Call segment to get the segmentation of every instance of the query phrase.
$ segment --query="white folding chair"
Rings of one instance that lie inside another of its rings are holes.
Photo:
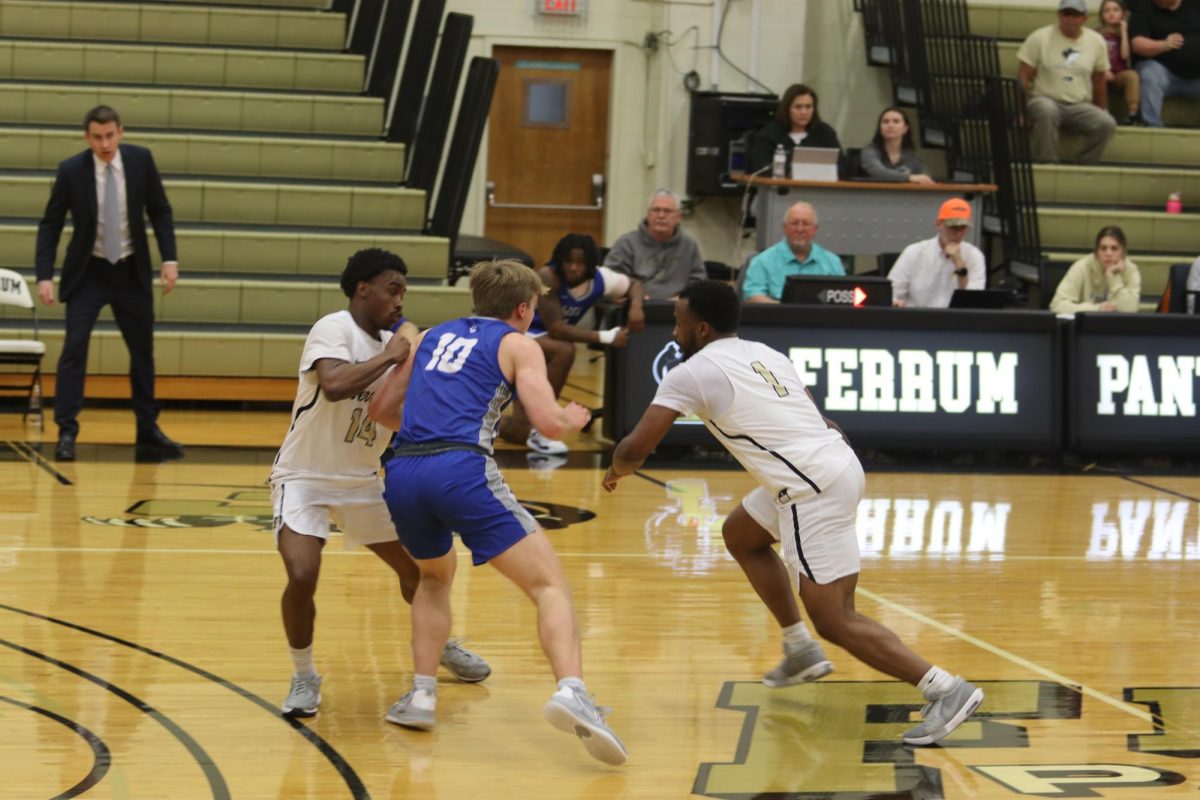
[[[33,368],[31,379],[28,385],[21,381],[17,383],[0,383],[0,394],[17,394],[25,397],[25,406],[9,408],[0,404],[0,410],[21,412],[24,420],[32,414],[37,415],[40,428],[44,431],[44,416],[42,403],[41,364],[46,348],[39,335],[35,305],[25,278],[15,271],[0,269],[0,306],[9,306],[29,310],[32,322],[33,339],[0,338],[0,368],[6,371],[9,365]],[[8,330],[0,329],[0,337],[9,334]]]

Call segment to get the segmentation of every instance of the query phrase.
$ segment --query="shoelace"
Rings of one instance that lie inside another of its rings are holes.
[[[612,707],[596,705],[594,695],[590,695],[583,692],[576,688],[572,687],[572,691],[583,707],[594,711],[599,720],[603,723],[606,717],[614,711]]]
[[[451,638],[446,643],[445,648],[459,653],[468,654],[470,653],[462,646],[468,641],[466,638]]]
[[[294,675],[292,679],[291,693],[294,694],[299,693],[302,689],[307,689],[311,690],[313,679]]]

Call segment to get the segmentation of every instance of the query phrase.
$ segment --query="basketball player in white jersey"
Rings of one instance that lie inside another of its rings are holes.
[[[788,576],[796,578],[802,601],[819,634],[872,667],[916,686],[926,698],[923,722],[902,735],[906,745],[927,745],[939,741],[966,720],[983,701],[982,689],[931,664],[905,646],[892,631],[854,610],[854,595],[860,567],[855,514],[866,483],[861,465],[837,426],[823,417],[788,358],[766,345],[737,337],[740,302],[730,285],[713,281],[689,283],[676,300],[674,336],[686,360],[666,374],[654,399],[633,431],[617,445],[603,486],[612,492],[621,478],[637,470],[681,414],[697,414],[711,432],[759,483],[727,518],[722,531],[727,547],[783,630],[785,659],[762,680],[773,688],[818,679],[834,669],[801,620]],[[771,545],[782,541],[783,562]]]
[[[346,545],[366,545],[398,574],[404,599],[411,604],[419,579],[419,571],[399,540],[383,496],[379,459],[393,432],[374,423],[367,415],[368,403],[392,367],[406,361],[418,330],[405,321],[394,336],[390,331],[402,318],[407,268],[400,256],[375,248],[358,251],[348,261],[341,277],[341,288],[350,300],[348,309],[324,316],[310,330],[300,361],[299,382],[289,430],[270,473],[275,535],[289,580],[280,605],[294,668],[291,689],[281,708],[284,716],[307,717],[317,714],[322,680],[315,670],[312,646],[316,610],[314,602],[323,548],[333,523],[342,531]],[[444,648],[440,662],[462,681],[477,682],[491,674],[487,662],[452,640]]]

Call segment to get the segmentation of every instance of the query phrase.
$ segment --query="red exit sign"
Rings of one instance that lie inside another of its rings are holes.
[[[537,6],[539,13],[548,15],[567,16],[582,16],[585,10],[586,0],[537,0],[538,4]]]

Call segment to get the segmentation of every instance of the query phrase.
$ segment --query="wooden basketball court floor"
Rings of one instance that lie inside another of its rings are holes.
[[[1104,797],[1149,800],[1195,797],[1200,786],[1200,681],[1196,635],[1200,598],[1200,477],[870,472],[858,526],[864,557],[858,607],[886,623],[927,658],[980,684],[989,693],[979,716],[937,748],[902,748],[898,736],[919,708],[916,693],[827,646],[838,671],[819,683],[771,691],[757,681],[779,658],[778,631],[721,545],[720,522],[752,484],[742,472],[691,465],[650,467],[606,496],[595,442],[579,441],[568,463],[551,470],[513,449],[501,464],[516,494],[546,524],[573,587],[584,638],[586,679],[632,754],[626,768],[606,768],[540,718],[553,683],[536,643],[533,608],[496,573],[463,560],[455,591],[455,633],[490,660],[495,672],[484,684],[463,685],[441,676],[438,729],[427,734],[386,724],[382,713],[410,684],[409,611],[387,569],[370,554],[344,551],[335,536],[327,550],[317,602],[316,660],[325,680],[320,716],[304,723],[285,722],[275,710],[288,688],[290,666],[277,610],[284,574],[272,543],[266,474],[288,420],[287,413],[166,412],[163,428],[190,445],[185,459],[159,464],[134,462],[130,412],[88,409],[77,463],[48,462],[54,444],[11,417],[0,424],[0,798],[683,798],[925,798]]]

